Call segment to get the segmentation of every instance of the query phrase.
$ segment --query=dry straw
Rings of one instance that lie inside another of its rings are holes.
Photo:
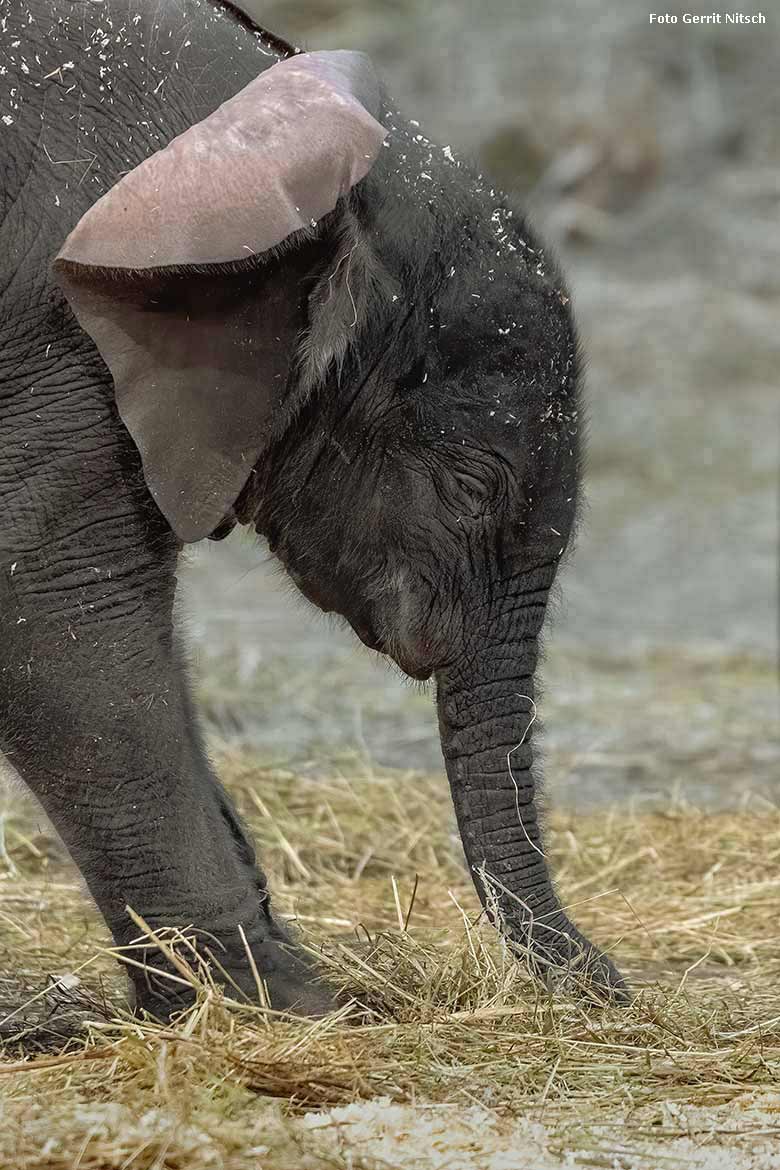
[[[265,772],[238,755],[223,762],[222,771],[258,840],[281,907],[296,918],[302,935],[347,999],[339,1011],[317,1023],[279,1019],[264,1003],[244,1004],[219,987],[180,944],[174,977],[197,987],[197,1003],[174,1028],[123,1016],[111,947],[97,947],[98,927],[68,869],[36,841],[22,816],[7,823],[8,848],[18,872],[0,886],[0,961],[32,994],[7,996],[5,1065],[0,1065],[0,1166],[121,1168],[367,1166],[353,1150],[321,1146],[320,1129],[300,1126],[300,1113],[368,1099],[486,1109],[499,1131],[518,1117],[543,1121],[553,1149],[577,1149],[587,1165],[611,1165],[607,1135],[619,1120],[622,1148],[683,1132],[668,1112],[675,1106],[714,1109],[773,1091],[780,1064],[780,814],[772,808],[705,815],[681,804],[664,813],[553,819],[547,841],[564,899],[590,934],[616,953],[637,994],[629,1008],[609,1007],[534,983],[482,919],[453,829],[448,795],[441,780],[409,776],[315,779]],[[79,972],[55,992],[41,990],[46,977]],[[177,939],[158,936],[159,947],[170,949]],[[780,1134],[771,1115],[762,1129]]]

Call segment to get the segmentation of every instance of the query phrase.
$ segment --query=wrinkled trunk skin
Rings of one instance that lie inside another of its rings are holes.
[[[625,982],[611,962],[581,934],[565,914],[553,888],[541,838],[532,767],[532,725],[535,713],[533,677],[538,656],[537,639],[548,591],[536,596],[526,587],[519,608],[510,601],[467,640],[467,651],[456,665],[438,673],[438,706],[442,747],[465,854],[477,891],[490,917],[539,976],[568,971],[575,979],[581,978],[602,995],[625,999]]]

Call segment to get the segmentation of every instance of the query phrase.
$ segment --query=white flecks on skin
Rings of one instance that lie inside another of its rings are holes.
[[[146,121],[144,136],[126,113],[127,106],[142,109],[151,94],[160,105],[166,103],[166,82],[179,70],[186,73],[189,55],[197,51],[189,34],[193,26],[234,20],[227,10],[209,0],[167,0],[166,17],[173,8],[183,20],[168,20],[169,27],[164,33],[159,21],[146,30],[143,11],[133,11],[133,1],[93,0],[73,8],[73,19],[66,5],[55,5],[52,12],[41,2],[37,23],[49,26],[35,39],[40,53],[27,48],[27,34],[15,37],[5,49],[0,77],[9,76],[24,84],[5,98],[0,83],[0,132],[16,125],[18,109],[33,88],[46,90],[46,104],[36,112],[42,123],[59,127],[59,137],[49,137],[51,152],[46,151],[47,134],[41,134],[40,145],[51,165],[58,164],[51,176],[54,208],[62,206],[64,193],[86,183],[102,193],[168,137],[153,122]],[[95,117],[96,105],[113,105],[116,95],[126,109],[113,137]],[[249,49],[275,59],[276,52],[259,31],[235,38],[236,53]],[[0,33],[18,32],[24,20],[25,27],[37,22],[30,12],[0,17]],[[140,68],[147,74],[140,92],[131,85],[119,81],[122,73]],[[90,60],[99,64],[97,76],[83,66]],[[54,108],[58,101],[66,108],[54,119]],[[72,128],[71,147],[61,135]],[[192,16],[193,9],[199,10],[194,22],[182,18]],[[204,64],[198,55],[199,73]],[[167,43],[159,44],[167,33]]]
[[[76,136],[72,150],[52,149],[55,157],[45,151],[54,175],[63,181],[65,190],[89,182],[105,189],[139,162],[139,142],[143,158],[150,144],[164,140],[157,127],[147,119],[122,123],[123,141],[117,137],[111,145],[89,121],[97,95],[87,91],[88,81],[79,77],[80,59],[57,62],[56,36],[48,38],[52,49],[42,63],[38,54],[28,60],[11,58],[12,72],[18,79],[22,74],[25,86],[45,84],[56,91],[59,102],[71,98]],[[122,70],[137,69],[140,61],[147,75],[145,94],[154,94],[160,106],[166,101],[166,82],[180,66],[186,71],[192,41],[185,28],[167,28],[171,48],[160,47],[161,25],[154,25],[149,44],[140,44],[141,32],[134,31],[143,19],[141,13],[132,14],[132,0],[123,0],[124,20],[117,28],[103,7],[93,29],[84,29],[79,17],[79,44],[85,31],[81,52],[99,64],[99,102],[114,103],[113,89],[116,85],[126,107],[134,104],[142,112],[145,96],[123,91],[116,81]],[[390,128],[409,149],[397,153],[402,183],[422,193],[422,182],[429,185],[425,193],[431,207],[450,167],[462,167],[449,145],[434,147],[420,130],[419,121],[387,118]],[[481,174],[471,187],[484,209],[487,199],[499,202],[486,205],[497,247],[494,256],[506,265],[519,247],[532,258],[530,270],[542,279],[546,277],[544,256],[516,234],[512,210],[501,203],[502,194],[487,186]],[[225,20],[226,12],[200,0],[190,0],[209,23]],[[497,326],[498,337],[506,337],[519,325],[514,321]],[[0,112],[0,121],[6,126],[14,125],[15,107],[9,105],[10,112]],[[256,32],[256,48],[265,56],[276,56]],[[549,409],[544,419],[552,423],[566,417]],[[114,162],[98,157],[100,147],[107,148]],[[561,304],[566,305],[569,300],[561,290],[556,290]],[[485,280],[492,283],[496,269],[489,268]],[[73,37],[60,43],[69,45],[69,52],[74,53]],[[23,40],[15,39],[11,46],[19,51]],[[470,294],[477,307],[481,298],[479,293]],[[557,377],[557,386],[565,386],[565,375]],[[68,17],[60,19],[58,23],[68,30]],[[54,207],[61,206],[60,195],[54,194]],[[9,94],[10,101],[19,101],[14,89]],[[453,264],[447,274],[451,279],[457,271]],[[507,424],[517,419],[511,414],[502,421]],[[0,19],[0,28],[5,32],[6,18]],[[387,138],[382,145],[389,148],[393,143]],[[1,66],[0,77],[8,72]],[[0,88],[0,111],[3,104]],[[393,294],[392,303],[400,299]]]

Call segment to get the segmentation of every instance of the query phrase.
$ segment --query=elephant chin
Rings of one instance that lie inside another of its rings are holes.
[[[584,984],[601,997],[627,1001],[626,983],[611,961],[581,934],[565,913],[553,887],[543,847],[534,789],[531,742],[535,711],[533,678],[537,657],[536,634],[528,635],[527,623],[519,622],[512,628],[498,628],[465,657],[462,665],[437,673],[439,720],[443,753],[466,858],[479,895],[487,913],[535,974]]]

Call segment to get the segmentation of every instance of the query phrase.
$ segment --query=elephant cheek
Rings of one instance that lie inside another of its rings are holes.
[[[284,565],[288,576],[302,595],[322,612],[327,614],[336,611],[337,607],[327,590],[313,584],[309,577],[302,574],[297,570],[277,552],[277,555]]]

